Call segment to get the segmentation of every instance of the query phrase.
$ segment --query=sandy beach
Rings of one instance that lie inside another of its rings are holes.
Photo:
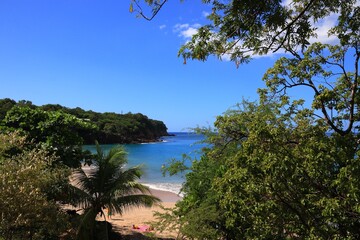
[[[162,212],[161,206],[156,205],[150,208],[143,207],[126,209],[122,215],[117,214],[113,214],[110,219],[107,216],[107,220],[111,223],[114,231],[120,233],[123,237],[123,239],[151,239],[145,237],[145,231],[141,231],[141,229],[134,229],[132,225],[139,226],[149,226],[148,223],[156,220],[152,214],[157,211]],[[166,208],[172,208],[175,206],[176,202],[180,200],[181,196],[171,192],[153,189],[150,189],[151,194],[159,198],[161,201],[160,205]],[[175,239],[177,235],[176,231],[169,231],[161,233],[155,229],[147,233],[151,232],[162,239]],[[70,177],[71,184],[76,185],[73,179]],[[84,167],[85,172],[89,170],[89,167]],[[103,218],[99,218],[98,221],[103,221]],[[105,209],[105,214],[107,214],[106,211]],[[72,207],[66,206],[68,208]]]
[[[113,225],[114,231],[118,232],[127,239],[148,239],[143,236],[145,232],[139,229],[133,229],[133,225],[141,227],[148,225],[147,223],[156,220],[153,216],[154,211],[161,211],[161,208],[159,206],[155,206],[151,208],[140,207],[142,208],[134,208],[126,210],[122,216],[116,214],[112,216],[108,221]],[[156,190],[151,189],[152,194],[156,196],[162,200],[161,204],[163,207],[170,208],[174,207],[176,202],[182,198],[174,193],[164,191]],[[176,231],[170,232],[166,232],[160,233],[155,229],[150,233],[154,233],[157,236],[166,239],[174,239],[178,233]]]

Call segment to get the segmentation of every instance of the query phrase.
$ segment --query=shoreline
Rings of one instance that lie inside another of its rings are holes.
[[[150,188],[150,190],[151,194],[159,198],[162,202],[173,203],[175,204],[178,201],[182,199],[182,197],[177,194],[174,193],[169,191],[161,190]]]
[[[183,198],[176,193],[169,191],[156,189],[149,187],[150,194],[159,198],[161,202],[149,208],[145,207],[131,207],[124,209],[122,214],[113,214],[109,216],[107,211],[105,210],[106,221],[111,222],[114,232],[120,233],[123,239],[139,239],[139,240],[143,239],[147,240],[152,238],[147,237],[146,234],[154,235],[162,239],[175,239],[177,235],[177,231],[176,229],[169,231],[160,232],[155,229],[148,231],[141,231],[141,229],[134,229],[133,226],[148,227],[150,226],[151,222],[155,222],[157,219],[153,216],[154,212],[164,212],[162,208],[170,209],[174,208],[177,202]],[[105,221],[104,217],[98,216],[98,221]],[[67,210],[70,206],[64,206]],[[75,183],[70,180],[70,182]],[[86,171],[87,169],[83,169]]]
[[[177,235],[177,231],[175,229],[172,231],[165,231],[161,233],[155,229],[148,232],[139,230],[132,227],[135,226],[150,226],[149,223],[157,220],[153,215],[155,211],[164,212],[160,206],[167,208],[174,208],[177,201],[181,200],[182,197],[174,193],[167,191],[159,190],[150,188],[151,194],[159,198],[162,202],[150,208],[142,207],[136,207],[125,209],[122,215],[116,214],[107,219],[113,226],[113,230],[120,233],[125,239],[146,239],[146,233],[155,234],[157,237],[169,239],[175,239]]]
[[[156,143],[163,142],[162,138],[165,137],[175,137],[177,132],[171,132],[164,135],[162,135],[156,138],[151,138],[145,139],[147,138],[141,139],[142,138],[126,140],[122,141],[116,140],[118,141],[104,141],[99,145],[115,145],[134,144],[139,144]],[[94,141],[86,142],[85,141],[83,145],[94,145]]]
[[[154,195],[158,196],[158,195],[165,198],[164,202],[167,202],[168,199],[171,202],[179,200],[182,198],[182,194],[180,194],[180,190],[182,185],[182,183],[178,182],[179,183],[167,182],[149,182],[137,181],[141,184],[149,188],[150,192]],[[85,165],[80,166],[86,174],[89,174],[91,170],[95,169],[97,167],[93,165],[89,165],[91,166],[85,164]],[[70,182],[73,182],[71,178],[70,176]]]

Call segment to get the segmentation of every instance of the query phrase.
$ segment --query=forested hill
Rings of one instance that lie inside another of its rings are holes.
[[[0,117],[1,125],[6,125],[6,113],[15,106],[19,107],[28,107],[34,109],[38,109],[46,111],[52,111],[61,112],[73,115],[79,118],[92,123],[96,125],[97,127],[86,132],[81,132],[80,134],[83,139],[85,144],[94,144],[95,140],[102,144],[121,143],[134,143],[156,141],[162,136],[168,136],[166,125],[161,121],[150,119],[146,116],[140,113],[133,114],[131,113],[122,114],[112,113],[100,113],[92,111],[86,111],[80,108],[71,109],[57,104],[49,104],[41,106],[32,105],[32,102],[23,100],[18,102],[8,98],[4,99],[0,99]]]

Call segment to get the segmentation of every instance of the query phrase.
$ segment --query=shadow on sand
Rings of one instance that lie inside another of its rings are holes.
[[[115,226],[113,226],[113,234],[111,240],[152,240],[156,239],[159,240],[175,240],[175,238],[157,237],[156,237],[152,235],[147,236],[147,233],[135,232],[136,231],[129,233],[120,235],[119,232],[123,232],[121,227]]]

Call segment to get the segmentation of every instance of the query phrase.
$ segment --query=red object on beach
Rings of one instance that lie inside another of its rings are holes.
[[[141,225],[139,226],[133,225],[133,229],[138,230],[142,232],[145,232],[153,230],[153,228],[151,226],[147,225]]]
[[[142,226],[141,227],[140,225],[139,230],[145,232],[143,231],[148,231],[149,227],[150,226],[144,225]]]

